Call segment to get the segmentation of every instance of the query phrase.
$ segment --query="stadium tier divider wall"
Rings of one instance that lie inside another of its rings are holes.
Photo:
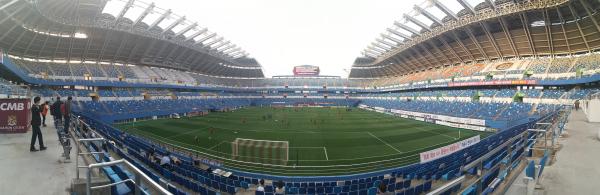
[[[283,88],[283,86],[267,87],[269,86],[253,87],[214,86],[206,86],[191,84],[170,84],[148,83],[138,83],[114,80],[87,80],[65,79],[48,79],[38,78],[31,76],[27,73],[18,65],[14,64],[11,58],[7,54],[2,54],[4,58],[2,63],[4,67],[27,83],[43,85],[66,86],[76,85],[85,86],[102,86],[125,87],[162,88],[185,89],[225,90],[244,90],[267,89],[272,89]],[[383,91],[417,89],[462,86],[489,86],[488,81],[482,80],[478,77],[470,77],[463,79],[458,78],[456,82],[445,79],[438,80],[442,83],[423,81],[407,83],[398,85],[380,86],[371,88],[366,86],[360,87],[353,86],[335,87],[330,87],[319,89],[324,91],[349,90],[359,92],[379,92]],[[586,70],[584,75],[580,76],[558,77],[550,77],[546,76],[538,77],[532,77],[525,80],[514,80],[506,82],[498,79],[499,84],[491,84],[496,86],[501,85],[527,85],[528,83],[536,85],[566,85],[581,84],[593,82],[600,80],[600,74],[598,74],[599,68],[592,70]],[[306,88],[309,86],[295,86],[299,88]],[[310,86],[311,89],[318,86]],[[470,83],[467,85],[464,83]]]

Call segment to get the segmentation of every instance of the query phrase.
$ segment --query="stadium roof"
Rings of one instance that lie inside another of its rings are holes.
[[[218,76],[243,77],[264,77],[261,65],[244,50],[222,37],[197,23],[175,13],[170,10],[157,7],[152,3],[136,0],[108,0],[104,1],[92,0],[34,0],[30,1],[16,0],[0,0],[0,32],[0,47],[11,54],[29,58],[68,61],[95,61],[163,67]]]
[[[530,0],[453,0],[449,1],[433,0],[428,0],[421,4],[415,5],[412,12],[404,14],[402,19],[396,22],[363,51],[363,55],[356,59],[349,77],[360,78],[398,76],[444,66],[505,58],[585,53],[597,50],[600,46],[600,29],[598,12],[600,8],[600,2],[593,0]]]

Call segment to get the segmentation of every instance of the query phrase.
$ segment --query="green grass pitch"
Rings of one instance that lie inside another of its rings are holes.
[[[483,138],[490,133],[455,128],[428,123],[355,108],[348,111],[344,108],[289,108],[249,107],[229,112],[213,112],[206,116],[175,119],[163,119],[116,125],[121,130],[155,140],[191,149],[219,159],[227,166],[242,170],[279,175],[328,175],[358,173],[411,164],[419,161],[419,153],[477,135]],[[238,158],[232,161],[232,142],[237,138],[280,141],[289,141],[289,160],[279,164],[267,158],[279,157],[279,153],[269,155],[263,154],[263,158],[258,159]]]

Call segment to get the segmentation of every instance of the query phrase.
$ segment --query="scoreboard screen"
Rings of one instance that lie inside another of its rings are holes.
[[[301,66],[295,66],[293,70],[294,76],[318,76],[320,72],[320,70],[318,66],[308,65],[303,65]]]

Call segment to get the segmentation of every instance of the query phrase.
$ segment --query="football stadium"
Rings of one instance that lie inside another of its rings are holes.
[[[282,74],[261,63],[262,58],[286,56],[276,52],[256,58],[239,45],[212,30],[197,19],[151,0],[0,0],[0,194],[122,194],[214,195],[227,194],[270,195],[296,194],[345,195],[556,194],[597,194],[600,172],[598,168],[600,141],[600,0],[421,0],[405,7],[399,18],[386,18],[391,21],[364,49],[356,52],[360,56],[348,56],[348,67],[305,64],[289,65]],[[332,68],[346,73],[330,73]],[[207,22],[220,18],[201,18]]]

